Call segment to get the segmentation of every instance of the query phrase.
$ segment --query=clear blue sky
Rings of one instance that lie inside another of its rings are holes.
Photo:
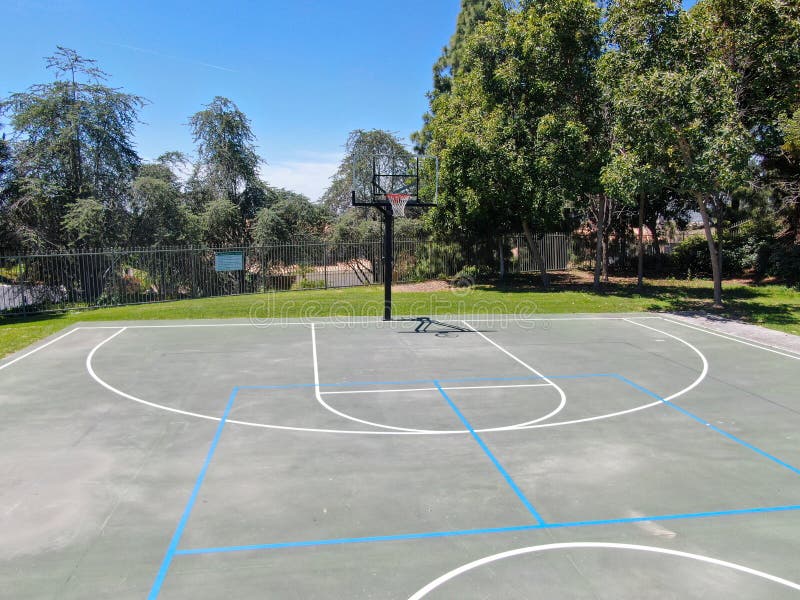
[[[262,174],[270,183],[298,190],[316,199],[338,164],[348,132],[358,128],[385,128],[405,138],[421,126],[421,116],[427,108],[426,92],[431,86],[431,67],[454,31],[460,0],[297,0],[158,2],[125,2],[93,0],[5,0],[0,11],[4,21],[0,52],[3,58],[0,97],[52,79],[42,60],[60,45],[75,49],[85,57],[97,59],[100,67],[112,75],[110,84],[146,97],[151,103],[140,112],[143,123],[135,131],[139,154],[149,160],[168,150],[192,151],[193,145],[186,121],[217,94],[232,99],[251,119],[261,155],[267,162]]]
[[[57,44],[99,61],[99,66],[112,75],[110,84],[147,98],[150,104],[141,111],[142,124],[136,128],[136,143],[141,157],[151,160],[167,150],[194,150],[186,121],[218,94],[232,99],[251,119],[261,156],[267,162],[261,173],[271,184],[294,189],[316,199],[326,187],[341,158],[343,144],[350,130],[378,128],[394,132],[404,138],[419,128],[427,105],[425,94],[431,87],[431,67],[453,33],[460,0],[219,0],[125,2],[109,0],[4,0],[0,13],[4,21],[0,44],[0,54],[3,58],[0,97],[52,79],[42,58],[52,54]]]

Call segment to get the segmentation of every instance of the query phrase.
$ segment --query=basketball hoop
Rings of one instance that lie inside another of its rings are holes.
[[[395,217],[405,217],[405,208],[412,196],[410,194],[400,193],[386,193],[385,196],[389,202]]]

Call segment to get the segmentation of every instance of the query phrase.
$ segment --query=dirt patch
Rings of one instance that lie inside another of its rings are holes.
[[[429,281],[410,283],[398,284],[393,284],[392,288],[393,292],[433,292],[447,290],[451,288],[450,284],[446,281],[438,280],[429,280]]]

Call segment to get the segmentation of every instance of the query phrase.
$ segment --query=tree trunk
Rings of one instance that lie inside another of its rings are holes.
[[[657,256],[661,256],[661,251],[657,231],[657,216],[649,220],[645,215],[645,224],[648,228],[651,233],[653,253]]]
[[[527,220],[523,220],[522,223],[523,231],[530,250],[534,259],[540,266],[541,281],[545,288],[549,287],[549,276],[547,272],[545,263],[540,251],[539,246],[533,235],[530,225]]]
[[[598,198],[598,207],[596,233],[597,237],[596,242],[596,251],[594,275],[593,287],[594,291],[601,291],[601,271],[604,260],[603,245],[604,232],[605,210],[605,198],[601,194]]]
[[[709,217],[703,194],[697,192],[695,195],[702,219],[707,242],[709,248],[714,286],[714,300],[713,307],[718,308],[723,308],[722,293],[721,267],[719,257],[711,228]]]
[[[716,232],[717,236],[716,245],[718,254],[719,268],[721,277],[724,275],[724,259],[722,247],[723,243],[724,215],[724,201],[718,200],[719,204],[716,208],[717,217],[716,224]]]
[[[638,253],[637,280],[637,289],[642,292],[643,286],[644,254],[643,236],[645,205],[645,194],[640,194],[639,202],[638,237],[637,251]]]

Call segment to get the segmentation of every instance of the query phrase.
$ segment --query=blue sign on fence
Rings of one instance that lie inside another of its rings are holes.
[[[242,252],[220,252],[215,254],[215,270],[219,272],[224,271],[238,271],[244,269],[244,257]]]

